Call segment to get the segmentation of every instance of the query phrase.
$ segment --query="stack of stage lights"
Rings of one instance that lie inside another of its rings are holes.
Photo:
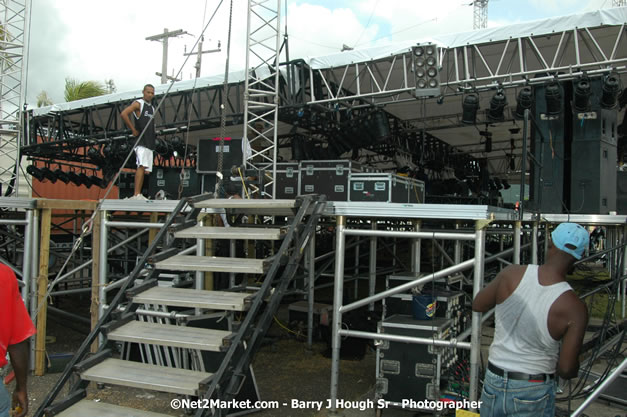
[[[47,181],[54,184],[59,180],[65,184],[71,183],[77,186],[84,186],[90,189],[92,185],[105,189],[110,182],[111,178],[102,178],[96,175],[95,174],[96,169],[92,168],[87,168],[75,167],[81,171],[77,173],[71,166],[69,171],[64,171],[60,168],[53,170],[46,166],[40,168],[34,165],[29,165],[26,169],[27,173],[40,182],[45,182]],[[94,171],[94,175],[87,175],[83,170],[90,170]]]

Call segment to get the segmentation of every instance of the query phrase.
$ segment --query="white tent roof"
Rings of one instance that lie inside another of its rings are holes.
[[[575,28],[594,27],[606,25],[621,25],[627,23],[627,7],[606,9],[574,15],[540,20],[493,28],[446,35],[440,35],[430,38],[401,42],[395,44],[343,52],[319,57],[306,58],[305,62],[314,69],[332,68],[343,65],[360,62],[366,62],[391,56],[409,51],[413,45],[420,43],[431,42],[441,46],[450,48],[464,45],[485,43],[506,40],[513,37],[546,34]],[[34,109],[33,116],[40,116],[48,113],[82,108],[137,98],[141,98],[141,90],[135,90],[107,95]],[[173,83],[170,92],[190,90],[197,88],[219,85],[224,82],[224,75],[220,74],[191,80],[181,81]],[[229,72],[229,83],[239,83],[245,81],[245,70]],[[170,85],[156,86],[156,95],[163,95]]]

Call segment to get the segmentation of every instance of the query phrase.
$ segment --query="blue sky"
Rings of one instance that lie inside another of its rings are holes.
[[[33,0],[27,98],[31,104],[39,91],[46,90],[55,103],[63,101],[63,87],[67,76],[81,81],[113,79],[119,91],[138,90],[147,82],[158,84],[160,79],[154,74],[161,69],[161,45],[157,42],[145,41],[145,37],[164,32],[163,28],[186,30],[192,34],[172,40],[169,48],[168,73],[181,71],[181,79],[191,79],[195,71],[193,58],[184,64],[184,50],[189,50],[212,13],[217,10],[215,19],[209,24],[205,37],[205,49],[215,48],[220,40],[222,44],[222,52],[203,56],[202,75],[224,74],[230,0],[225,0],[219,9],[219,0],[186,0],[177,3],[167,0],[87,2],[83,0]],[[286,9],[291,59],[339,53],[343,45],[359,48],[410,40],[424,40],[430,36],[473,30],[473,9],[471,0],[288,0],[283,2],[281,29],[285,27]],[[487,27],[491,27],[589,11],[611,6],[613,0],[489,0]],[[234,0],[230,70],[243,69],[245,64],[246,0]]]

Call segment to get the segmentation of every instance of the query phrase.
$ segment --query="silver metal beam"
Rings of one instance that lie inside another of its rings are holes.
[[[627,357],[623,362],[608,375],[604,381],[592,392],[590,396],[586,398],[582,404],[571,414],[571,417],[576,417],[582,414],[583,410],[585,410],[609,385],[621,375],[623,370],[627,368]]]
[[[480,360],[481,338],[481,313],[473,312],[472,317],[471,349],[470,356],[470,370],[469,393],[470,401],[477,401],[479,396],[478,389]],[[483,287],[484,263],[485,239],[485,229],[477,225],[475,244],[475,248],[473,290],[473,300],[477,294]]]

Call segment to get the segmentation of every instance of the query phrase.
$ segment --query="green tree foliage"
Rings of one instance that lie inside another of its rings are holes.
[[[37,96],[36,98],[37,102],[37,107],[42,107],[52,105],[53,103],[52,99],[49,97],[48,93],[44,90],[42,90]]]
[[[107,93],[107,89],[105,85],[98,81],[88,81],[80,82],[71,78],[66,78],[64,97],[66,102],[69,102],[92,97],[103,95]]]

